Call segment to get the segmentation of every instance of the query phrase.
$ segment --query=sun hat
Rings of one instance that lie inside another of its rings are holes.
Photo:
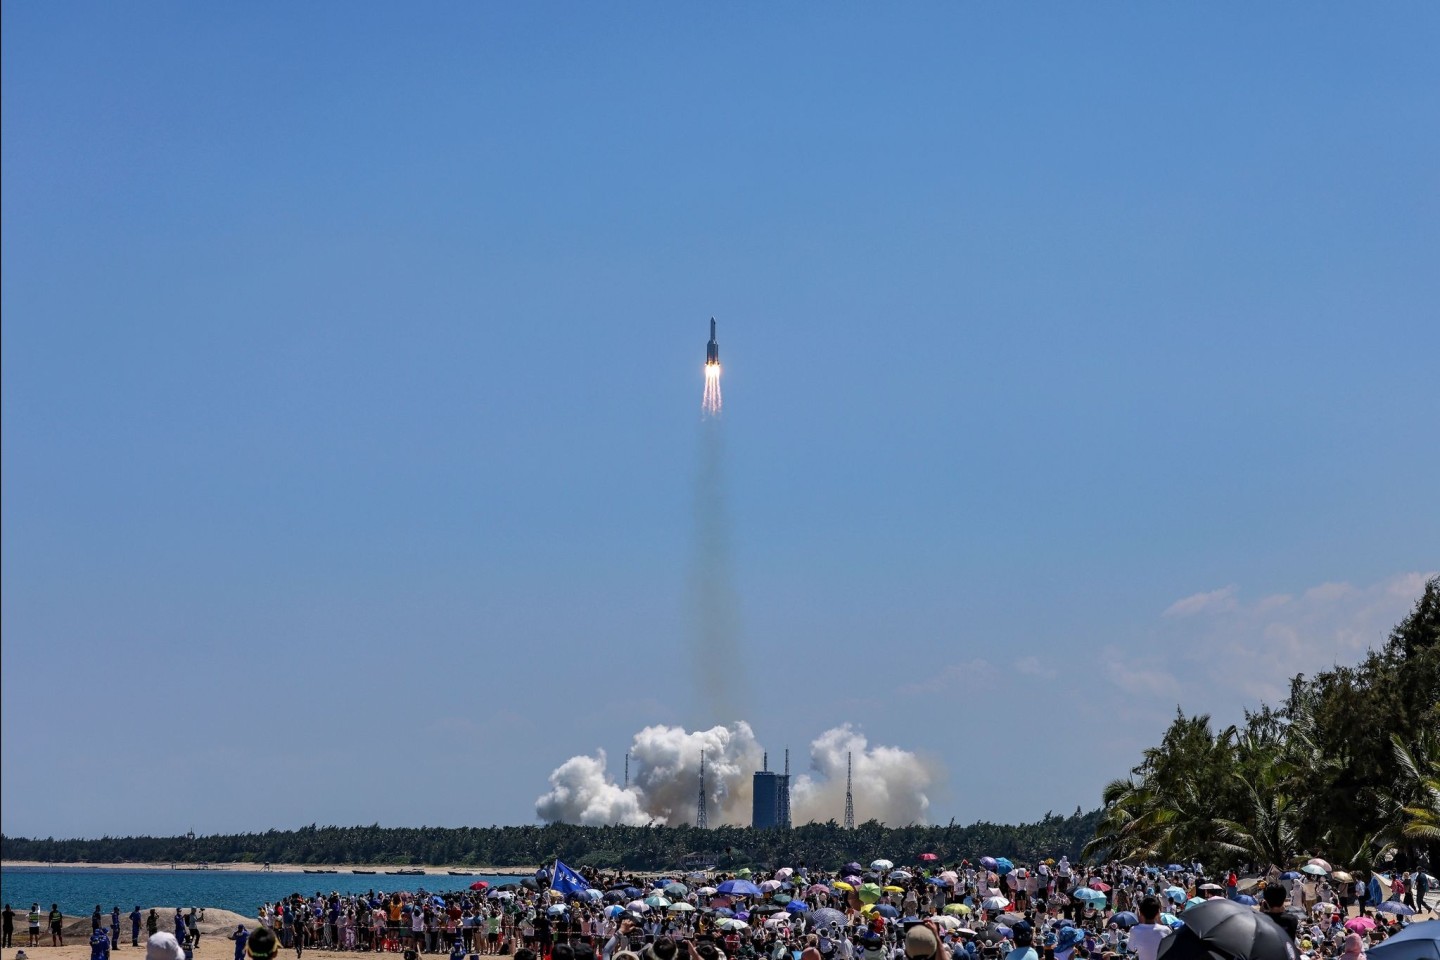
[[[173,934],[166,932],[158,932],[148,938],[146,950],[146,960],[184,960],[184,951]]]
[[[933,931],[926,926],[918,924],[913,926],[906,932],[904,950],[907,957],[916,960],[933,957],[939,953],[939,940]]]

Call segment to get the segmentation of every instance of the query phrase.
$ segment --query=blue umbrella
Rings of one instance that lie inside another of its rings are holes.
[[[1006,874],[1014,869],[1013,863],[1007,858],[1003,857],[999,857],[995,859],[995,868],[996,872],[1002,875]]]
[[[715,914],[722,917],[729,918],[735,917],[735,912],[729,908],[719,908],[715,910]]]
[[[1298,872],[1292,871],[1288,871],[1280,875],[1280,880],[1291,880],[1299,878],[1301,876]]]
[[[803,901],[797,900],[792,900],[784,906],[786,911],[792,913],[800,913],[808,911],[808,907]]]
[[[761,896],[762,892],[759,887],[747,880],[737,879],[724,881],[716,889],[720,893],[738,896]]]
[[[893,919],[899,917],[899,911],[894,907],[888,904],[883,904],[876,907],[874,912],[889,919]]]
[[[1170,886],[1163,891],[1164,895],[1169,899],[1177,903],[1185,902],[1186,896],[1186,891],[1178,886]]]
[[[1165,868],[1169,871],[1180,871],[1184,869],[1180,864],[1171,863]]]
[[[1128,929],[1139,922],[1139,918],[1135,913],[1128,911],[1122,911],[1110,917],[1117,925],[1123,929]]]
[[[1257,906],[1257,900],[1252,896],[1245,894],[1236,894],[1231,898],[1236,902],[1248,906]]]
[[[1367,956],[1373,955],[1379,960],[1440,960],[1440,920],[1429,920],[1410,924],[1378,945],[1367,949]]]
[[[1415,909],[1397,901],[1387,901],[1376,907],[1377,911],[1391,914],[1399,916],[1412,916],[1416,911]]]

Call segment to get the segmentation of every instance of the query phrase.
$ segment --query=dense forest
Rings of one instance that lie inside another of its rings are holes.
[[[867,861],[879,855],[910,863],[922,853],[933,852],[948,862],[985,855],[1005,855],[1023,860],[1066,854],[1076,858],[1096,828],[1098,813],[1077,813],[1068,817],[1049,815],[1036,823],[1011,826],[982,822],[969,825],[887,827],[871,820],[848,832],[834,822],[799,826],[789,830],[722,827],[704,831],[691,827],[586,827],[564,824],[477,828],[310,827],[253,834],[158,838],[138,837],[65,840],[0,837],[0,854],[4,859],[65,863],[83,862],[342,863],[389,865],[533,865],[558,857],[572,865],[661,870],[692,864],[721,866],[804,864],[836,867],[851,859]]]
[[[1086,847],[1089,856],[1168,861],[1193,855],[1216,866],[1243,863],[1284,865],[1307,852],[1360,871],[1390,860],[1401,866],[1440,861],[1440,578],[1432,578],[1409,616],[1362,663],[1294,677],[1284,703],[1247,713],[1243,723],[1216,731],[1207,716],[1177,715],[1157,746],[1147,750],[1131,774],[1106,786],[1097,837]]]

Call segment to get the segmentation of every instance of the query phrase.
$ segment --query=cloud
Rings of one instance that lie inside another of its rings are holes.
[[[700,752],[704,750],[707,815],[711,823],[747,824],[751,821],[752,775],[763,767],[764,751],[744,721],[699,731],[660,725],[646,727],[634,736],[630,751],[631,780],[627,787],[616,783],[607,773],[605,751],[572,757],[551,772],[549,791],[536,800],[536,813],[542,820],[586,824],[694,823],[697,813],[700,778]],[[843,814],[847,753],[853,758],[853,793],[858,817],[894,824],[924,823],[930,803],[928,791],[940,776],[936,764],[898,747],[870,746],[866,738],[847,724],[824,732],[811,743],[809,771],[792,778],[792,821],[839,819]]]
[[[1041,662],[1038,658],[1032,655],[1028,655],[1015,661],[1014,666],[1017,671],[1028,676],[1044,679],[1054,679],[1057,675],[1057,671]]]
[[[979,681],[994,678],[994,667],[985,658],[973,658],[966,661],[944,665],[926,672],[918,679],[897,689],[900,694],[908,696],[920,696],[962,689]]]
[[[1152,657],[1146,656],[1125,655],[1113,647],[1107,647],[1103,652],[1104,676],[1123,692],[1132,696],[1157,700],[1164,699],[1174,702],[1180,696],[1181,686],[1179,680]]]
[[[1213,591],[1194,594],[1176,601],[1164,611],[1163,616],[1170,617],[1188,617],[1203,613],[1227,612],[1236,609],[1236,586],[1230,585]]]

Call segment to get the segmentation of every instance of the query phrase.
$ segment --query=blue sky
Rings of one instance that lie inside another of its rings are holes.
[[[301,7],[7,3],[3,10],[3,331],[3,830],[42,835],[266,829],[307,823],[484,824],[530,821],[549,772],[569,756],[607,749],[613,766],[641,726],[747,720],[768,749],[804,746],[842,722],[937,765],[931,818],[1008,820],[1092,806],[1180,704],[1230,719],[1290,673],[1353,659],[1406,611],[1436,559],[1440,332],[1440,80],[1433,63],[1440,16],[1433,4],[1125,7],[610,4],[584,6],[313,4]],[[739,632],[732,649],[704,651],[701,670],[737,678],[739,717],[714,717],[699,684],[687,577],[694,564],[701,361],[712,314],[725,360],[724,470]],[[85,788],[92,760],[110,768],[103,802]],[[1190,654],[1219,646],[1236,666],[1217,672]]]

